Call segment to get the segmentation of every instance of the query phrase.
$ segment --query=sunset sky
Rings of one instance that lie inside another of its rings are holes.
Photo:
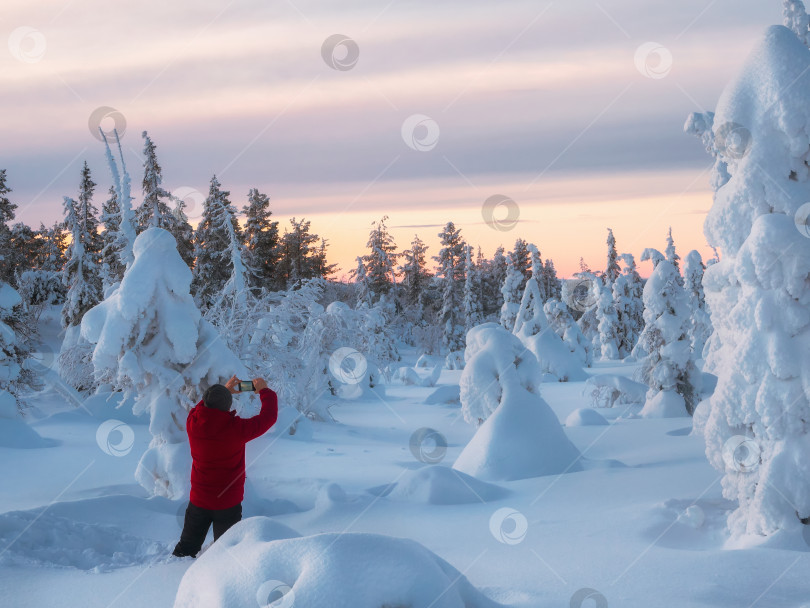
[[[370,1],[250,0],[113,3],[96,0],[53,1],[3,0],[2,33],[9,43],[0,54],[0,120],[3,136],[0,168],[6,168],[18,219],[36,227],[62,218],[62,195],[75,196],[82,161],[87,160],[99,185],[94,202],[100,208],[111,182],[100,143],[87,124],[98,107],[117,111],[101,121],[101,128],[122,127],[125,153],[139,203],[144,129],[155,140],[167,189],[187,195],[193,224],[214,173],[240,210],[251,186],[266,192],[282,228],[292,216],[311,219],[313,230],[329,240],[329,259],[349,271],[364,252],[370,223],[386,214],[399,248],[405,250],[416,232],[437,254],[437,233],[446,221],[454,221],[466,239],[490,256],[500,243],[509,249],[519,236],[535,243],[565,277],[577,270],[580,256],[594,269],[604,268],[606,226],[613,228],[620,250],[639,256],[645,246],[662,248],[670,225],[681,256],[693,248],[710,255],[701,227],[710,203],[709,158],[698,141],[682,132],[689,112],[712,110],[721,92],[767,25],[781,22],[781,0],[685,0],[661,3],[640,0]],[[481,207],[494,194],[514,199],[520,221],[494,226],[485,222]],[[328,39],[337,33],[350,40],[330,53]]]

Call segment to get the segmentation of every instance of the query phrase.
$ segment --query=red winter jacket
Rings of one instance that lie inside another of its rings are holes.
[[[260,414],[248,419],[239,418],[233,410],[227,412],[205,406],[201,400],[190,412],[187,419],[187,430],[193,462],[192,467],[190,501],[196,506],[204,509],[217,510],[231,508],[242,502],[244,497],[245,471],[245,444],[267,432],[276,423],[278,412],[278,401],[276,393],[267,387],[259,392],[262,404]]]

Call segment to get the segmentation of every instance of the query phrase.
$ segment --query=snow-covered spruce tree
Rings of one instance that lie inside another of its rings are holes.
[[[478,269],[473,262],[472,257],[472,247],[468,244],[465,248],[465,279],[463,295],[465,326],[465,332],[483,322],[483,313],[480,299],[481,291],[481,277]]]
[[[543,308],[551,328],[563,341],[571,352],[576,356],[581,365],[589,367],[592,365],[592,345],[584,336],[568,310],[567,306],[560,301],[552,298],[545,303]]]
[[[437,277],[440,277],[442,288],[441,308],[439,314],[439,320],[443,329],[443,346],[451,353],[463,350],[465,334],[464,330],[463,291],[465,277],[464,272],[464,242],[459,231],[452,222],[448,222],[442,231],[438,234],[441,246],[437,255],[433,258],[437,263]]]
[[[178,500],[188,493],[191,460],[185,427],[186,413],[209,385],[223,381],[232,374],[242,375],[247,371],[223,342],[214,327],[202,318],[190,294],[191,272],[177,251],[175,240],[169,232],[159,228],[149,228],[138,236],[134,244],[134,262],[127,270],[121,283],[107,298],[85,314],[81,327],[83,336],[95,346],[92,359],[98,381],[109,383],[135,398],[133,408],[134,414],[149,413],[152,442],[141,458],[135,473],[136,480],[151,494]]]
[[[368,276],[367,277],[365,263],[361,255],[357,257],[357,268],[353,271],[353,275],[355,286],[355,307],[358,308],[364,307],[369,308],[372,306],[372,292],[370,288]]]
[[[7,177],[5,169],[0,169],[0,280],[10,284],[14,281],[15,269],[11,255],[12,251],[11,242],[11,230],[8,224],[15,218],[15,212],[17,205],[11,202],[8,195],[12,190],[7,184]]]
[[[372,296],[372,304],[385,295],[391,293],[392,288],[395,284],[395,267],[398,256],[394,240],[384,222],[389,218],[385,215],[381,220],[372,223],[372,227],[367,244],[369,251],[363,258],[368,286]]]
[[[419,308],[421,320],[421,313],[424,303],[423,298],[430,276],[426,267],[426,252],[428,248],[418,236],[414,234],[410,249],[403,251],[403,265],[399,268],[402,275],[402,285],[405,291],[405,300],[407,305],[415,305]]]
[[[711,322],[705,300],[703,285],[703,276],[706,268],[700,255],[696,250],[691,250],[686,258],[684,273],[685,287],[688,299],[690,311],[690,323],[689,332],[691,348],[696,359],[701,359],[705,344],[712,332]]]
[[[546,290],[544,273],[545,269],[540,253],[540,252],[534,244],[529,244],[528,246],[530,253],[530,275],[536,282],[543,302],[548,301],[548,294]]]
[[[136,214],[138,231],[140,232],[150,227],[157,227],[169,229],[171,214],[167,201],[171,200],[171,194],[162,187],[162,169],[157,159],[156,146],[147,133],[143,130],[142,135],[144,142],[144,174],[142,184],[144,199]]]
[[[618,349],[620,359],[630,356],[644,327],[643,312],[643,282],[637,271],[634,257],[630,254],[621,254],[621,258],[624,263],[624,269],[614,282],[612,292],[618,318]]]
[[[666,258],[675,268],[678,274],[678,280],[681,285],[683,285],[683,279],[680,272],[680,256],[677,254],[672,234],[671,226],[668,231],[667,240],[667,245],[665,253]]]
[[[238,242],[242,243],[242,233],[236,217],[236,211],[229,199],[230,192],[222,190],[220,183],[214,175],[210,183],[209,193],[204,202],[203,214],[195,233],[195,243],[194,256],[196,261],[193,269],[192,292],[200,309],[205,311],[212,306],[230,278],[233,268],[230,252],[231,248],[229,232],[223,229],[225,222],[229,222]]]
[[[23,388],[39,388],[32,371],[23,364],[30,354],[28,339],[32,332],[26,321],[23,311],[22,300],[18,292],[7,283],[0,281],[0,418],[12,418],[22,412],[23,402],[21,395]]]
[[[121,217],[120,208],[115,188],[110,187],[108,200],[102,205],[101,223],[105,226],[100,236],[103,242],[100,259],[101,265],[102,288],[104,292],[113,285],[120,282],[123,277],[125,266],[121,260],[118,237],[120,230]]]
[[[807,16],[802,2],[786,2],[785,20],[797,33],[779,25],[768,29],[747,59],[739,75],[724,89],[714,119],[715,172],[721,163],[729,178],[713,181],[714,201],[703,228],[709,244],[723,250],[722,260],[706,269],[703,285],[719,347],[708,354],[707,364],[719,378],[714,394],[701,405],[707,454],[711,463],[722,472],[724,496],[739,503],[727,520],[733,539],[763,540],[774,535],[801,537],[799,518],[810,517],[810,406],[806,388],[810,383],[809,346],[810,342],[810,291],[807,286],[810,273],[810,241],[803,206],[810,198],[807,134],[810,128],[807,109],[810,96],[810,52],[807,47]],[[745,436],[749,456],[743,459],[734,449]]]
[[[607,260],[607,264],[605,272],[605,285],[612,289],[612,285],[620,274],[620,269],[618,263],[618,256],[616,248],[616,242],[611,228],[608,228],[607,247],[608,245]]]
[[[38,318],[45,307],[64,303],[66,290],[62,282],[62,269],[65,263],[64,251],[67,247],[64,242],[66,239],[63,228],[60,224],[56,223],[50,228],[46,228],[42,223],[37,233],[37,239],[41,244],[36,253],[34,260],[34,269],[23,272],[19,278],[19,292],[34,318]]]
[[[271,220],[272,213],[269,208],[269,197],[253,187],[248,194],[248,203],[243,209],[246,219],[245,227],[246,251],[246,265],[251,270],[250,283],[255,290],[259,291],[263,288],[269,290],[276,290],[280,288],[277,271],[279,237],[278,222]]]
[[[299,282],[314,278],[323,278],[334,272],[335,266],[326,263],[325,243],[319,236],[310,231],[311,222],[304,219],[299,220],[294,217],[290,219],[290,229],[286,229],[279,243],[279,258],[277,266],[277,275],[282,289],[288,289],[296,286]]]
[[[615,304],[611,285],[607,284],[602,287],[599,292],[596,309],[596,316],[598,323],[598,328],[600,347],[600,352],[602,359],[609,360],[615,360],[620,358],[619,349],[619,344],[621,340],[620,331],[620,323]]]
[[[783,0],[784,16],[784,25],[793,31],[802,43],[806,46],[810,47],[810,20],[804,4],[801,0]]]
[[[643,300],[645,307],[644,314],[645,326],[639,340],[646,355],[639,370],[639,380],[649,387],[642,416],[667,417],[692,414],[699,399],[700,382],[699,371],[694,363],[689,340],[689,309],[686,293],[678,281],[679,274],[674,265],[662,257],[656,265],[644,288]]]
[[[515,322],[520,306],[520,302],[522,297],[521,286],[523,279],[523,275],[515,266],[512,253],[507,254],[507,265],[506,274],[501,289],[503,303],[500,312],[500,324],[509,331],[514,330]]]
[[[524,291],[526,282],[532,274],[532,268],[530,246],[528,242],[521,238],[518,238],[511,253],[514,268],[521,274],[522,278],[519,289],[520,293]]]
[[[562,296],[562,282],[558,279],[555,267],[552,259],[548,258],[544,262],[543,275],[544,290],[547,299],[554,299],[561,300]]]
[[[488,262],[482,271],[483,291],[483,296],[482,301],[484,309],[484,314],[486,318],[498,318],[504,301],[502,292],[501,290],[507,275],[507,258],[504,254],[504,248],[499,246],[496,250],[491,261]]]

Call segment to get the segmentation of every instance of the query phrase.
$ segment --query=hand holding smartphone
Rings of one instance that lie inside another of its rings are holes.
[[[255,391],[255,389],[253,381],[241,381],[236,385],[239,392],[251,392]]]

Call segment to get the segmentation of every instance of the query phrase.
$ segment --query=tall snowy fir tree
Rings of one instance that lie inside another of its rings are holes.
[[[84,313],[98,303],[102,297],[102,284],[99,264],[102,242],[98,230],[97,212],[92,200],[95,185],[90,176],[89,168],[85,162],[83,169],[78,201],[68,197],[64,197],[65,226],[71,237],[71,241],[66,254],[67,260],[63,270],[63,283],[67,290],[66,301],[62,311],[62,327],[78,326]]]
[[[482,270],[483,296],[482,300],[484,315],[488,318],[493,316],[498,317],[503,303],[502,287],[507,274],[507,259],[502,246],[499,246],[495,251],[492,259]]]
[[[543,287],[547,299],[554,299],[561,300],[562,285],[559,279],[552,259],[548,258],[544,261],[543,274]]]
[[[427,288],[430,277],[426,267],[426,253],[428,248],[418,236],[414,235],[410,248],[403,252],[403,263],[400,269],[402,276],[402,284],[405,291],[405,298],[407,305],[419,307],[420,312],[419,316],[421,320],[421,311],[424,304],[424,293]]]
[[[665,257],[675,268],[678,274],[678,280],[681,285],[683,285],[683,279],[680,270],[680,257],[677,253],[672,235],[672,230],[670,226],[667,236],[667,246],[665,252]]]
[[[24,363],[30,353],[27,337],[32,333],[24,317],[22,300],[18,292],[7,283],[0,281],[0,419],[16,417],[24,408],[23,395],[27,389],[39,388],[32,372]]]
[[[103,291],[123,278],[125,266],[122,262],[121,257],[119,234],[121,227],[121,212],[115,188],[110,186],[108,199],[102,204],[102,212],[100,220],[104,227],[101,236],[103,244],[100,259]]]
[[[11,255],[12,251],[11,244],[11,230],[9,223],[14,220],[17,205],[11,202],[8,196],[11,190],[7,184],[7,177],[5,169],[0,169],[0,280],[10,284],[14,284],[14,266]]]
[[[464,314],[463,310],[464,266],[465,261],[464,248],[465,244],[459,231],[452,222],[448,222],[439,234],[441,248],[434,259],[437,263],[437,275],[441,280],[441,287],[442,297],[439,318],[443,331],[443,345],[451,352],[460,351],[464,346]]]
[[[372,291],[370,287],[369,280],[366,270],[365,262],[362,256],[357,256],[357,267],[353,272],[353,276],[355,284],[355,307],[359,309],[363,307],[369,308],[373,305],[372,300]]]
[[[520,291],[521,295],[525,287],[526,281],[532,276],[532,267],[530,247],[529,243],[522,238],[518,238],[515,243],[512,252],[513,267],[521,274],[522,278],[520,286]]]
[[[690,324],[689,331],[691,347],[696,359],[702,358],[703,349],[712,332],[711,322],[704,295],[703,282],[705,267],[699,252],[693,250],[687,255],[684,270],[684,281],[690,309]]]
[[[377,222],[373,222],[367,243],[369,251],[363,258],[368,286],[372,295],[372,302],[376,302],[382,297],[390,293],[395,283],[395,267],[398,256],[394,240],[385,223],[389,217],[385,216]]]
[[[465,248],[465,279],[463,296],[463,300],[465,324],[465,332],[470,330],[473,327],[483,322],[483,311],[481,303],[481,275],[472,258],[472,247],[468,244]]]
[[[256,188],[252,188],[248,194],[248,204],[242,209],[246,219],[244,232],[246,241],[246,264],[250,271],[250,285],[257,290],[264,288],[270,291],[280,289],[277,273],[279,235],[278,222],[271,219],[272,213],[269,208],[270,200],[268,196],[262,193]]]
[[[596,317],[598,324],[598,329],[601,357],[606,360],[615,360],[620,358],[619,345],[621,341],[621,327],[614,300],[612,286],[609,284],[600,286],[596,308]]]
[[[303,281],[313,278],[324,278],[334,272],[335,266],[326,262],[325,243],[318,235],[311,232],[311,222],[307,220],[293,217],[290,221],[290,228],[285,230],[279,244],[279,257],[277,267],[277,275],[282,289],[294,288]]]
[[[233,269],[229,232],[223,229],[225,222],[229,223],[239,242],[243,239],[240,227],[236,218],[236,211],[229,199],[230,192],[222,190],[220,182],[214,175],[211,180],[208,197],[204,201],[203,214],[195,233],[195,247],[194,251],[195,263],[192,276],[192,292],[200,309],[205,311],[213,305],[231,277]]]
[[[798,213],[810,197],[810,170],[807,165],[808,101],[810,97],[810,52],[808,45],[808,18],[802,2],[785,1],[785,26],[768,27],[737,76],[722,93],[714,116],[691,115],[685,129],[700,135],[699,125],[714,124],[710,145],[716,160],[711,181],[715,198],[703,227],[709,244],[722,250],[723,258],[705,271],[703,286],[719,347],[711,351],[706,365],[718,375],[717,389],[699,408],[709,460],[721,473],[724,497],[737,501],[737,507],[727,521],[734,540],[745,537],[763,540],[777,534],[802,539],[803,528],[799,519],[810,517],[810,404],[806,388],[810,383],[810,290],[806,284],[810,269],[810,235],[804,215]],[[744,126],[751,136],[730,145],[721,131],[728,124]],[[751,458],[740,457],[733,446],[745,445]]]
[[[666,259],[660,259],[644,288],[644,314],[645,326],[639,340],[646,355],[639,371],[639,378],[650,388],[642,415],[659,416],[665,417],[692,414],[699,400],[700,378],[691,351],[689,336],[689,308],[686,295],[678,280],[679,274],[674,265]]]
[[[506,329],[511,332],[514,328],[522,296],[521,286],[524,276],[515,266],[512,253],[509,253],[507,257],[507,266],[506,275],[501,290],[503,302],[500,313],[499,323]]]
[[[615,238],[612,229],[608,228],[607,247],[608,247],[607,258],[607,263],[605,273],[605,285],[612,289],[613,284],[620,273],[620,268],[618,262],[618,257]]]
[[[623,272],[617,278],[613,285],[612,294],[618,319],[618,354],[620,358],[625,358],[631,354],[644,327],[643,312],[643,282],[637,271],[634,257],[630,254],[620,254],[624,264]]]
[[[536,281],[542,302],[547,301],[549,296],[546,291],[545,278],[544,274],[545,268],[541,257],[540,252],[534,244],[529,244],[530,258],[530,276]]]

